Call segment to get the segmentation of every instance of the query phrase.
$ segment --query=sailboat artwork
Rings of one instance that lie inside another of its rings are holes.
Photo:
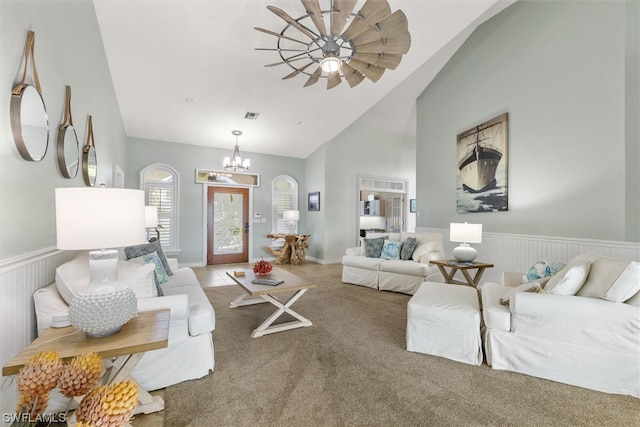
[[[508,207],[507,178],[508,114],[504,113],[492,119],[471,128],[457,135],[457,213],[506,211]]]

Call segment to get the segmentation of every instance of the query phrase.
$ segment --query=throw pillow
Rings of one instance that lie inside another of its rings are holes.
[[[380,258],[380,257],[384,243],[386,237],[381,237],[377,238],[370,238],[372,239],[364,238],[365,248],[365,253],[366,257],[376,258]]]
[[[530,281],[537,280],[545,277],[549,277],[554,275],[566,266],[565,264],[553,262],[550,262],[546,260],[539,261],[531,267],[529,269],[525,274],[522,279],[522,283],[526,283]]]
[[[150,253],[155,252],[161,261],[165,271],[169,276],[173,275],[168,263],[167,259],[160,245],[160,241],[154,238],[148,244],[126,247],[125,252],[127,259],[136,258]]]
[[[384,244],[382,249],[380,258],[391,260],[395,260],[400,259],[400,248],[401,244],[400,242],[385,240]]]
[[[432,252],[436,250],[437,246],[436,242],[431,241],[427,240],[417,240],[417,244],[412,254],[411,258],[415,261],[420,262],[421,257]]]
[[[632,260],[610,289],[605,293],[605,299],[612,302],[624,302],[628,300],[640,291],[640,263]]]
[[[155,265],[151,263],[140,264],[136,262],[119,261],[117,268],[118,279],[133,290],[137,298],[143,298],[154,297],[158,295],[155,280]]]
[[[575,295],[583,285],[589,273],[591,264],[589,261],[575,265],[566,267],[559,272],[550,279],[545,288],[545,292],[548,293],[560,295]]]
[[[57,289],[60,295],[67,305],[70,305],[74,297],[81,291],[87,288],[90,281],[89,258],[88,253],[85,252],[56,268],[55,280]]]
[[[510,299],[518,292],[527,292],[544,293],[543,289],[545,285],[549,279],[548,277],[537,280],[528,282],[520,285],[514,288],[508,292],[499,300],[500,304],[505,305],[509,305]]]
[[[400,259],[405,260],[410,260],[414,251],[415,250],[417,245],[417,241],[416,238],[412,237],[408,237],[402,244],[401,248]]]
[[[168,276],[157,253],[153,252],[130,260],[132,262],[140,264],[151,264],[154,268],[154,279],[157,290],[157,296],[164,296],[161,285],[168,281]]]

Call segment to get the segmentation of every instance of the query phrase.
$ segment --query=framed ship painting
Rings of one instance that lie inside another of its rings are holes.
[[[456,193],[457,213],[487,212],[508,211],[508,188],[507,184],[508,172],[508,114],[505,113],[462,132],[457,135],[457,186]]]

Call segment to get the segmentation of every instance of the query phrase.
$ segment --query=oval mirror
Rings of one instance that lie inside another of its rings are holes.
[[[34,161],[39,161],[43,159],[47,151],[49,139],[49,130],[48,117],[43,99],[37,88],[31,85],[20,85],[15,87],[11,97],[10,112],[12,132],[18,150],[20,154],[25,160]]]
[[[83,172],[86,185],[93,187],[95,185],[97,177],[97,161],[96,152],[94,146],[85,146],[83,150]]]
[[[57,154],[60,171],[65,178],[75,178],[79,168],[80,150],[76,132],[74,127],[70,125],[64,125],[60,127],[58,134],[57,147]]]

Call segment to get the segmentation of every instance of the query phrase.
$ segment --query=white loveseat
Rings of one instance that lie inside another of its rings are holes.
[[[437,267],[428,263],[432,260],[442,259],[445,257],[442,241],[442,235],[438,233],[415,233],[403,232],[401,233],[368,233],[365,239],[387,237],[387,240],[404,243],[408,238],[412,237],[416,239],[417,245],[408,260],[375,258],[365,256],[364,239],[361,239],[361,247],[348,248],[342,259],[342,282],[364,286],[376,289],[398,292],[413,295],[423,282],[444,282],[444,278]]]
[[[640,263],[592,254],[581,254],[574,258],[544,286],[544,292],[519,292],[506,284],[484,283],[481,292],[485,328],[483,338],[487,363],[494,369],[503,369],[604,392],[640,397],[640,276]],[[587,276],[582,283],[570,283],[576,277],[585,266]],[[552,281],[563,289],[558,293],[550,293]]]
[[[150,391],[166,387],[180,382],[205,376],[214,369],[214,352],[212,332],[215,328],[215,312],[199,283],[195,274],[190,268],[180,268],[176,259],[168,259],[168,264],[173,274],[161,286],[164,296],[158,296],[153,274],[154,269],[151,264],[134,264],[130,261],[120,260],[118,266],[119,279],[133,288],[138,298],[138,311],[145,311],[170,308],[170,326],[168,347],[145,353],[131,374],[145,390]],[[56,270],[56,280],[61,288],[55,283],[36,291],[34,296],[38,333],[52,325],[53,316],[67,314],[69,306],[61,294],[69,296],[70,290],[66,284],[62,286],[61,271],[65,271],[67,282],[79,281],[88,281],[88,259],[84,253]]]

